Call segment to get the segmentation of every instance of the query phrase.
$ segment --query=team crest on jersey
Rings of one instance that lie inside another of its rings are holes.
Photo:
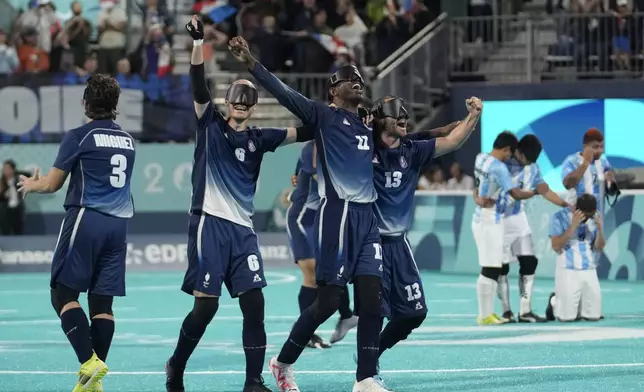
[[[251,152],[255,152],[256,150],[256,148],[252,140],[249,140],[248,143],[248,150]]]
[[[407,162],[404,156],[401,156],[400,159],[400,165],[403,169],[407,167]]]

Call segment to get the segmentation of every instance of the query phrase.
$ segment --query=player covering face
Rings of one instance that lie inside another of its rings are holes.
[[[242,339],[246,360],[246,377],[243,392],[265,392],[270,390],[265,386],[261,375],[265,358],[266,336],[264,325],[264,299],[262,288],[266,286],[262,260],[251,218],[254,211],[253,200],[263,155],[281,146],[297,141],[312,140],[312,133],[291,128],[281,129],[260,128],[248,126],[249,119],[256,106],[258,97],[256,88],[247,80],[236,81],[228,90],[226,96],[228,114],[225,118],[214,105],[206,84],[203,61],[203,25],[195,18],[185,27],[194,41],[190,71],[197,125],[192,181],[193,188],[190,215],[188,251],[189,262],[182,287],[183,291],[195,297],[193,307],[183,322],[175,351],[166,364],[166,392],[184,392],[183,376],[187,362],[217,312],[223,283],[233,298],[238,298],[243,317]]]
[[[402,99],[391,96],[382,98],[376,101],[371,111],[375,136],[377,141],[373,160],[374,172],[374,184],[378,194],[375,206],[382,246],[383,270],[382,289],[382,316],[390,319],[381,333],[379,355],[403,340],[424,321],[427,311],[422,281],[406,234],[411,225],[414,206],[414,196],[419,176],[434,158],[455,150],[463,144],[472,133],[481,115],[482,103],[478,98],[470,98],[465,102],[469,115],[455,127],[447,136],[429,140],[412,140],[412,136],[425,139],[429,134],[423,131],[418,137],[413,134],[407,135],[407,113]]]
[[[109,372],[105,363],[114,332],[113,296],[125,296],[125,267],[128,222],[135,212],[130,189],[130,181],[135,159],[135,140],[115,123],[120,88],[115,78],[96,73],[88,78],[82,101],[88,123],[65,134],[59,148],[57,158],[48,174],[41,177],[37,169],[32,177],[21,176],[18,186],[21,192],[53,193],[58,191],[69,176],[69,185],[64,204],[65,215],[54,252],[50,284],[52,305],[60,318],[63,331],[72,346],[81,365],[78,382],[73,391],[103,392],[101,379]],[[91,325],[78,300],[80,292],[88,292],[88,305]]]
[[[318,186],[321,203],[315,219],[316,257],[316,278],[318,285],[318,296],[314,303],[300,315],[278,357],[269,362],[279,391],[299,392],[293,373],[293,365],[317,328],[339,308],[341,297],[348,283],[354,283],[358,320],[358,364],[353,392],[380,392],[386,390],[376,378],[379,345],[381,294],[382,254],[376,219],[373,212],[373,203],[377,197],[373,182],[373,137],[371,129],[364,125],[357,111],[362,99],[364,83],[357,69],[351,65],[343,67],[330,77],[328,95],[331,105],[314,102],[287,86],[263,67],[251,54],[247,43],[240,37],[234,37],[229,44],[230,50],[237,59],[245,63],[259,84],[269,92],[285,107],[299,118],[304,125],[315,130]]]

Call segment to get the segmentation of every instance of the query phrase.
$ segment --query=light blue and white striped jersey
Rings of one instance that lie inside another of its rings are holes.
[[[605,172],[612,171],[612,167],[604,155],[589,165],[586,171],[575,188],[570,190],[570,194],[567,201],[572,204],[576,198],[584,194],[592,194],[597,200],[600,211],[603,204],[603,199],[605,192]],[[562,182],[565,177],[577,169],[583,162],[583,158],[580,151],[568,156],[564,161],[562,168]]]
[[[597,226],[593,220],[589,219],[586,223],[582,223],[579,227],[576,235],[569,240],[561,253],[557,254],[556,259],[558,265],[562,265],[567,269],[581,270],[596,269],[596,253],[593,248],[594,242],[597,235]],[[549,236],[554,237],[563,235],[571,224],[573,212],[567,208],[562,208],[553,215],[550,225]]]
[[[535,190],[538,185],[545,182],[540,172],[538,165],[534,163],[524,166],[519,161],[513,158],[505,162],[512,177],[515,187],[524,190]],[[506,201],[505,216],[509,216],[516,215],[523,211],[525,206],[525,200],[517,201],[513,199],[509,193],[505,193]]]
[[[495,206],[491,209],[477,206],[474,215],[474,221],[478,222],[482,213],[492,210],[496,215],[495,220],[499,222],[505,209],[506,198],[504,197],[503,192],[507,192],[516,187],[513,183],[510,173],[506,165],[501,161],[487,153],[479,153],[476,158],[474,171],[475,177],[475,183],[478,190],[478,195],[496,200]]]

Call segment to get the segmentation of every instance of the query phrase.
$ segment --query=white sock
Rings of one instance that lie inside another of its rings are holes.
[[[519,279],[520,303],[520,315],[527,314],[531,312],[531,299],[533,288],[535,276],[534,274],[532,275],[521,275]]]
[[[507,312],[511,310],[510,303],[509,290],[508,275],[500,275],[497,281],[498,285],[497,289],[497,293],[502,305],[503,313]]]
[[[479,317],[484,318],[489,316],[494,313],[494,296],[497,289],[497,281],[486,277],[480,274],[477,281],[477,291],[479,310]]]

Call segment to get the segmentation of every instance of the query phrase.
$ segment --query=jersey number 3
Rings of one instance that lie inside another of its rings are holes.
[[[358,144],[357,148],[360,150],[369,150],[368,140],[368,136],[364,135],[355,135],[356,139],[358,140]]]
[[[112,175],[110,177],[110,184],[115,188],[122,188],[125,186],[126,180],[127,158],[121,154],[116,154],[111,157],[110,163],[113,167],[112,171]]]
[[[386,172],[385,175],[385,187],[388,188],[396,188],[400,186],[401,184],[402,173],[399,171],[396,171],[392,172]]]

